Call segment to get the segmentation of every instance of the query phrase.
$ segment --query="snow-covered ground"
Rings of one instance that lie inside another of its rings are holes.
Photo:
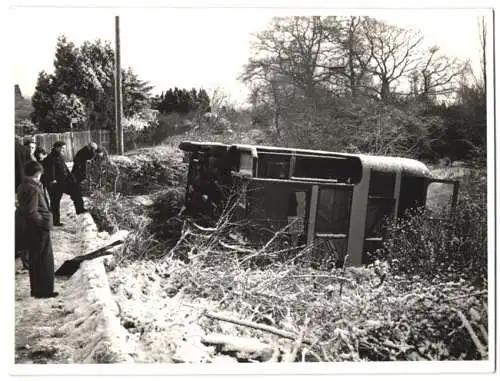
[[[215,303],[202,299],[191,300],[169,280],[169,272],[175,272],[175,267],[168,268],[152,262],[137,262],[124,267],[120,266],[108,274],[110,285],[116,301],[120,306],[120,314],[121,324],[128,330],[127,341],[132,347],[132,356],[136,362],[145,363],[200,363],[224,361],[236,362],[232,357],[218,355],[214,358],[214,348],[203,345],[201,340],[205,333],[198,323],[205,310],[215,308]]]
[[[67,363],[90,362],[116,362],[131,361],[126,352],[126,347],[120,340],[125,332],[121,327],[117,318],[116,306],[112,300],[102,258],[83,263],[78,271],[69,279],[56,278],[55,289],[60,294],[54,299],[37,299],[30,297],[29,278],[27,271],[21,271],[20,263],[16,263],[16,291],[15,314],[16,325],[15,329],[16,363]],[[65,260],[86,253],[119,237],[110,237],[106,234],[99,234],[89,213],[76,216],[69,196],[65,195],[61,203],[61,217],[64,227],[54,227],[51,234],[56,270]]]

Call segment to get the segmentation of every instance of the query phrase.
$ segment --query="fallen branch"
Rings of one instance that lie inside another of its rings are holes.
[[[477,296],[485,294],[487,294],[488,291],[487,290],[483,290],[475,293],[464,295],[459,296],[451,298],[445,299],[442,301],[449,302],[447,301],[452,301],[469,297]]]
[[[486,343],[487,341],[488,343],[488,334],[486,328],[482,325],[478,325],[482,335]]]
[[[217,229],[212,227],[203,227],[199,225],[194,222],[191,222],[192,226],[193,226],[197,229],[203,232],[205,232],[212,233],[217,231]]]
[[[256,251],[254,250],[248,249],[241,247],[231,245],[226,243],[221,240],[219,240],[218,243],[223,247],[227,249],[235,251],[241,253],[253,253]]]
[[[212,334],[201,337],[201,344],[215,346],[219,348],[218,352],[225,353],[237,352],[236,358],[257,359],[261,361],[267,361],[273,358],[274,349],[271,345],[263,343],[259,340],[254,338],[217,334]]]
[[[344,277],[331,275],[321,274],[307,274],[305,275],[294,275],[290,276],[291,279],[308,278],[327,278],[329,279],[342,281],[349,282],[355,285],[355,281],[352,279]]]
[[[260,256],[261,254],[265,252],[270,245],[282,234],[290,228],[290,227],[296,221],[293,221],[285,226],[281,229],[275,232],[273,237],[259,250],[255,253],[245,258],[241,261],[240,260],[240,265],[245,262],[251,259],[252,258]]]
[[[205,316],[213,319],[220,320],[247,327],[257,329],[271,333],[279,336],[285,338],[292,340],[297,340],[297,336],[293,333],[279,329],[266,325],[238,319],[217,314],[206,311]],[[307,339],[302,339],[303,342],[310,345],[312,342]]]
[[[470,323],[465,316],[460,310],[454,309],[453,309],[459,317],[461,320],[464,326],[467,330],[469,334],[477,349],[481,355],[482,358],[486,358],[488,356],[486,351],[483,346],[473,329]]]
[[[181,236],[174,246],[169,252],[166,256],[168,258],[172,258],[172,257],[175,252],[175,251],[185,239],[188,235],[192,234],[190,230],[188,229],[186,229]]]

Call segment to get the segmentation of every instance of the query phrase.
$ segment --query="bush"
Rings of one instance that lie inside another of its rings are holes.
[[[166,146],[147,149],[140,149],[130,153],[126,156],[117,156],[112,159],[120,174],[116,193],[106,186],[93,186],[90,198],[90,211],[99,229],[113,233],[120,229],[124,229],[130,231],[124,250],[119,256],[119,261],[132,261],[146,259],[153,259],[162,257],[169,246],[175,244],[181,233],[182,223],[176,217],[182,207],[184,198],[184,185],[186,173],[186,164],[182,163],[181,154],[177,149]]]
[[[163,256],[166,249],[165,244],[158,240],[155,234],[152,233],[150,227],[152,219],[148,215],[145,208],[140,203],[134,202],[134,197],[123,197],[122,195],[99,191],[95,191],[91,196],[90,201],[90,212],[97,226],[99,231],[107,231],[110,235],[122,229],[129,231],[128,235],[123,246],[123,250],[116,254],[117,263],[147,259],[154,259]]]
[[[120,175],[118,186],[118,191],[124,194],[129,195],[145,194],[165,189],[166,185],[175,187],[184,183],[187,172],[187,165],[182,162],[182,152],[177,147],[162,146],[148,149],[141,149],[127,153],[127,156],[117,156],[113,158],[113,161],[119,169]]]
[[[388,274],[387,264],[378,262],[365,268],[332,269],[327,271],[300,265],[295,259],[302,255],[308,256],[307,248],[285,261],[277,262],[272,259],[276,254],[268,243],[258,250],[248,246],[229,225],[220,224],[214,229],[204,229],[188,223],[182,238],[176,246],[159,264],[170,276],[169,280],[174,283],[193,299],[202,298],[214,301],[223,309],[243,318],[297,332],[305,332],[314,344],[306,350],[317,355],[305,357],[306,361],[464,360],[485,359],[488,355],[487,315],[486,291],[479,289],[462,279],[456,282],[448,281],[437,277],[431,282],[416,274],[412,279],[395,274]],[[226,328],[203,319],[200,324],[209,332],[223,332]],[[240,327],[237,334],[265,340],[263,335]],[[253,267],[252,262],[257,258],[271,259]],[[179,265],[178,259],[182,259],[187,264]]]
[[[387,238],[380,256],[390,262],[394,272],[400,274],[413,274],[432,279],[438,276],[452,280],[466,279],[476,284],[485,286],[487,282],[487,216],[486,193],[486,180],[484,171],[471,171],[471,173],[461,181],[461,189],[459,201],[451,219],[433,219],[423,210],[414,211],[405,218],[388,225]]]
[[[148,109],[131,117],[123,119],[124,139],[125,137],[124,146],[125,150],[135,149],[139,147],[151,145],[151,134],[158,126],[158,112],[155,110]]]
[[[177,188],[172,188],[165,191],[161,192],[154,196],[152,204],[148,213],[152,220],[149,229],[155,235],[168,246],[173,246],[177,242],[181,235],[182,227],[183,223],[181,219],[177,217],[184,203],[184,187],[179,187]]]
[[[31,121],[27,119],[23,119],[23,120],[16,121],[15,126],[15,134],[19,136],[32,135],[36,133],[37,132],[37,128],[36,127]]]

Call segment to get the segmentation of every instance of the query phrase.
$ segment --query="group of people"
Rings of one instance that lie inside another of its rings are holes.
[[[16,231],[16,258],[21,257],[24,267],[29,270],[31,296],[38,298],[50,298],[59,295],[54,290],[54,261],[50,236],[50,231],[53,226],[62,226],[60,215],[60,202],[63,194],[67,194],[71,197],[77,214],[81,214],[86,212],[81,190],[81,183],[86,177],[86,169],[87,161],[92,159],[99,150],[96,143],[91,142],[77,152],[71,172],[65,162],[65,143],[61,141],[54,142],[52,150],[49,154],[42,148],[37,146],[33,138],[25,138],[22,146],[16,138],[15,157],[16,215],[15,219]]]

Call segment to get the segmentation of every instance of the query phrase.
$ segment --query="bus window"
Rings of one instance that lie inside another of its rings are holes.
[[[325,188],[319,190],[319,196],[315,229],[317,233],[348,234],[352,189],[347,189]]]
[[[435,217],[442,217],[451,213],[456,204],[458,193],[458,182],[451,180],[434,180],[427,186],[426,203],[426,209],[430,211]]]

